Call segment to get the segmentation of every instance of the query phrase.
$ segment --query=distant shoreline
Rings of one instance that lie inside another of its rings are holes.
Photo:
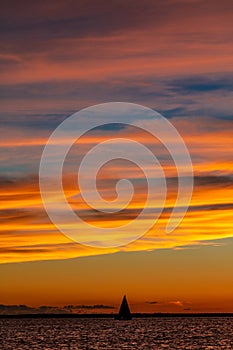
[[[78,318],[92,318],[96,319],[97,318],[107,318],[114,319],[117,314],[106,314],[103,313],[99,314],[10,314],[5,315],[1,314],[0,319],[4,319],[5,318],[9,319],[22,318],[26,319],[31,318],[67,318],[71,319]],[[131,318],[164,318],[185,317],[233,317],[233,313],[133,313]]]

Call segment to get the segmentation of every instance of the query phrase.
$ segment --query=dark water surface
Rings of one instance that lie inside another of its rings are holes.
[[[187,318],[177,318],[135,319],[131,321],[115,321],[111,319],[20,319],[0,319],[0,349],[8,350],[80,350],[118,350],[125,349],[136,350],[147,349],[145,350],[158,349],[224,349],[233,349],[233,318]]]

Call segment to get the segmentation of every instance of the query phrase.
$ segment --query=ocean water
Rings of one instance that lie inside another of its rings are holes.
[[[128,349],[132,350],[171,349],[195,349],[199,350],[204,349],[233,349],[233,318],[184,318],[168,318],[133,319],[132,321],[117,321],[110,319],[19,319],[0,319],[0,349],[9,350],[100,350],[124,350]]]

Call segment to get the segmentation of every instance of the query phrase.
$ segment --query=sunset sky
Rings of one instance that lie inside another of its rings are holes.
[[[2,2],[0,17],[1,36],[0,45],[0,97],[1,101],[0,176],[0,305],[24,304],[34,307],[49,305],[63,307],[67,305],[89,305],[90,309],[113,313],[122,296],[126,292],[133,311],[199,312],[206,311],[233,312],[233,201],[233,101],[232,97],[233,79],[233,8],[231,0],[145,0],[141,1],[125,0],[62,0],[41,2],[8,0]],[[86,220],[102,227],[116,227],[135,218],[143,207],[147,193],[146,182],[140,169],[125,161],[108,162],[98,174],[98,188],[105,199],[112,200],[116,194],[115,185],[117,180],[127,177],[133,182],[135,191],[132,201],[127,208],[119,214],[99,214],[87,207],[77,194],[77,163],[90,148],[110,137],[132,137],[151,149],[159,159],[167,177],[168,191],[164,210],[157,223],[146,235],[126,246],[108,249],[88,247],[72,241],[56,229],[49,219],[42,203],[39,187],[39,167],[42,151],[50,135],[57,126],[73,113],[91,105],[114,101],[129,102],[143,105],[158,111],[175,126],[185,141],[193,163],[194,179],[194,190],[189,210],[179,227],[172,234],[166,235],[165,228],[177,195],[177,173],[173,162],[157,140],[135,128],[99,128],[82,137],[78,145],[73,146],[64,165],[63,185],[69,205]]]

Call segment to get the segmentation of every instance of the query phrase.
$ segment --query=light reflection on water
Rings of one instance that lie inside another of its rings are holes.
[[[204,349],[233,349],[233,318],[184,318],[175,318],[135,319],[131,321],[115,321],[111,319],[4,319],[0,319],[0,349],[5,350],[93,350],[119,350],[128,349],[132,350],[191,349],[195,349],[199,350]]]

